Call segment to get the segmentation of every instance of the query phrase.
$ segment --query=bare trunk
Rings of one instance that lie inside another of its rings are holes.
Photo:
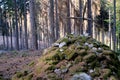
[[[31,26],[32,40],[32,49],[38,49],[37,36],[37,28],[35,20],[35,0],[30,0],[29,6],[30,12],[30,18]]]
[[[60,37],[60,33],[59,26],[59,22],[58,9],[58,0],[55,0],[56,8],[56,40]]]
[[[28,35],[27,30],[27,15],[26,4],[26,0],[24,0],[24,15],[23,13],[24,17],[24,25],[25,37],[25,48],[28,49],[28,38],[27,33]]]
[[[49,13],[50,25],[50,44],[52,44],[55,40],[54,36],[55,37],[54,22],[54,0],[49,0],[50,2],[50,9]]]
[[[91,6],[91,0],[87,0],[87,5],[88,3],[87,7],[88,11],[88,15],[87,15],[89,19],[92,19],[92,15]],[[92,35],[92,20],[88,20],[88,25],[87,34],[88,32],[91,37]]]
[[[19,50],[19,36],[18,27],[18,23],[17,10],[17,4],[16,0],[14,0],[15,12],[15,19],[16,31],[15,29],[16,36],[15,34],[16,40],[16,49]]]
[[[67,19],[67,31],[66,29],[68,35],[69,34],[71,33],[71,20],[69,19]],[[67,0],[67,17],[70,17],[70,0]]]
[[[114,18],[113,31],[113,41],[114,45],[113,43],[113,49],[116,50],[116,0],[113,1],[114,7]]]
[[[79,33],[78,34],[83,34],[83,28],[82,27],[84,26],[82,25],[83,24],[83,19],[82,18],[80,18],[80,30],[78,29],[79,31],[78,31]],[[80,12],[80,17],[84,17],[82,16],[82,0],[79,0],[79,12]],[[80,31],[80,32],[79,31]]]

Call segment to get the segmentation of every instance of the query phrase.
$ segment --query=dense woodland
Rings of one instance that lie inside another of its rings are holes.
[[[2,43],[1,45],[1,49],[12,50],[16,50],[39,49],[43,49],[48,47],[58,39],[67,35],[68,34],[72,34],[81,35],[85,33],[87,33],[92,37],[101,42],[111,47],[111,49],[116,50],[120,50],[120,4],[119,6],[120,1],[118,0],[0,0],[0,33],[2,37],[1,39]]]
[[[120,80],[120,22],[120,0],[0,0],[0,80]]]

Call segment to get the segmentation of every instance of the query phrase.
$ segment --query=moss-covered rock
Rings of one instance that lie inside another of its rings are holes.
[[[34,66],[32,73],[27,73],[25,74],[24,72],[20,73],[17,73],[14,75],[12,80],[71,80],[74,75],[82,73],[88,74],[93,80],[101,80],[99,79],[106,80],[120,80],[120,61],[119,61],[115,52],[111,50],[110,49],[109,47],[87,36],[78,36],[70,34],[65,37],[60,39],[55,42],[56,43],[55,46],[53,46],[47,49],[45,49],[45,51],[38,61],[38,64]],[[84,76],[85,78],[85,75],[83,75],[80,77]],[[32,65],[33,65],[33,63],[29,64]],[[57,74],[60,73],[59,75]],[[90,78],[89,80],[91,80]]]
[[[95,60],[96,59],[96,55],[92,53],[89,53],[89,54],[83,57],[83,60],[87,62],[91,62]]]

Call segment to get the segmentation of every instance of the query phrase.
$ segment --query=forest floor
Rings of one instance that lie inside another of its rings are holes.
[[[37,59],[39,59],[40,54],[41,56],[42,51],[19,51],[21,52],[15,51],[11,51],[9,52],[4,52],[0,54],[0,76],[5,78],[9,78],[8,79],[12,77],[15,73],[20,71],[24,69],[25,71],[26,68],[29,69],[33,66],[27,66],[34,62],[34,64],[37,63]]]

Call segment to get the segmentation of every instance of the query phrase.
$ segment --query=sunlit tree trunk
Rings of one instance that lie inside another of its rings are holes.
[[[24,25],[25,37],[25,48],[28,49],[28,37],[27,33],[28,35],[27,30],[27,15],[26,4],[26,0],[24,0],[24,10],[23,14],[24,18]]]
[[[17,12],[17,4],[16,0],[14,0],[14,5],[15,11],[14,9],[15,13],[15,27],[16,25],[15,30],[16,28],[15,33],[16,43],[15,44],[17,45],[15,46],[18,51],[19,49],[19,38],[18,25],[18,19],[17,15],[18,17]]]
[[[29,4],[30,16],[31,29],[32,39],[32,49],[38,49],[37,36],[37,28],[35,20],[35,0],[30,0]]]

